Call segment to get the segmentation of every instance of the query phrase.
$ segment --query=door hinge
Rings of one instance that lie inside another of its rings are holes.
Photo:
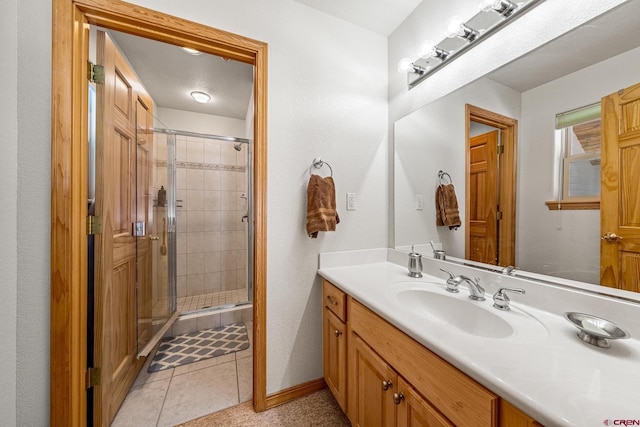
[[[497,211],[496,214],[496,219],[499,221],[503,219],[503,215],[502,211]]]
[[[87,75],[88,80],[97,84],[104,84],[105,81],[104,68],[102,65],[98,65],[88,62],[88,66]]]
[[[101,374],[101,370],[98,366],[93,368],[88,368],[86,372],[86,388],[88,389],[98,385],[100,385]]]
[[[497,154],[499,155],[504,154],[504,145],[498,145],[497,148]]]
[[[86,217],[86,234],[90,235],[102,234],[102,218],[99,216],[95,216],[91,215]]]

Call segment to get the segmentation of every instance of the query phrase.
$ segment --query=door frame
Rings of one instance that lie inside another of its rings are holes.
[[[499,264],[515,266],[516,220],[517,161],[517,147],[518,121],[514,119],[465,103],[465,258],[469,260],[469,249],[470,229],[469,225],[470,211],[470,194],[468,190],[470,185],[470,133],[471,121],[491,126],[500,130],[500,137],[501,143],[504,147],[504,153],[498,156],[499,174],[498,178],[500,182],[499,199],[501,203],[502,220],[498,222],[499,237],[498,242],[498,247],[500,255]]]
[[[86,232],[88,155],[87,150],[87,68],[89,25],[95,25],[197,50],[255,65],[254,98],[254,254],[254,295],[253,404],[256,411],[266,410],[266,246],[267,144],[267,69],[268,47],[265,43],[216,29],[118,0],[52,0],[52,56],[51,209],[51,297],[50,338],[50,422],[52,426],[81,426],[86,423],[87,303],[87,236]]]

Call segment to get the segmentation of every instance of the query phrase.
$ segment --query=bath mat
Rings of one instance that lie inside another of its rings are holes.
[[[151,373],[165,369],[172,368],[246,349],[250,346],[245,323],[236,323],[219,328],[203,330],[191,333],[163,339],[153,360],[147,369]]]

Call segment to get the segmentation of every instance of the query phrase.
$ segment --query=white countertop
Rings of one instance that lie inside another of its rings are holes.
[[[512,312],[502,312],[492,308],[492,290],[488,289],[486,301],[478,302],[469,300],[469,304],[481,304],[514,325],[515,333],[507,338],[487,338],[469,334],[446,325],[428,320],[403,308],[393,297],[393,286],[423,286],[446,295],[443,277],[436,277],[426,274],[418,280],[407,276],[407,268],[391,262],[368,262],[363,264],[320,268],[319,274],[404,332],[495,393],[504,398],[546,426],[602,426],[605,420],[611,420],[611,426],[615,420],[638,420],[640,426],[640,341],[635,338],[611,342],[611,349],[602,349],[582,342],[576,337],[577,329],[562,316],[523,304],[526,300],[525,296],[513,295],[511,304]],[[535,317],[533,328],[520,328],[517,320],[525,314]],[[466,298],[468,292],[465,287],[459,294],[449,296]]]

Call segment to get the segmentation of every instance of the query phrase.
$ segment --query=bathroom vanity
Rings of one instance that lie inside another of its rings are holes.
[[[374,250],[351,253],[321,254],[319,274],[323,277],[323,348],[325,381],[354,426],[510,426],[601,425],[605,419],[640,419],[638,384],[640,380],[640,347],[635,339],[611,342],[611,349],[601,349],[582,342],[576,337],[577,330],[561,316],[524,303],[528,297],[532,303],[544,300],[539,284],[494,273],[478,272],[487,290],[485,301],[471,301],[465,288],[458,295],[445,292],[445,275],[437,273],[443,266],[458,273],[473,274],[473,269],[425,258],[425,275],[420,278],[409,278],[406,265],[407,253],[391,250]],[[491,296],[498,288],[506,285],[527,287],[527,295],[513,295],[510,311],[495,310]],[[563,295],[566,308],[589,307],[583,295]],[[557,298],[557,290],[548,290],[550,298]]]

